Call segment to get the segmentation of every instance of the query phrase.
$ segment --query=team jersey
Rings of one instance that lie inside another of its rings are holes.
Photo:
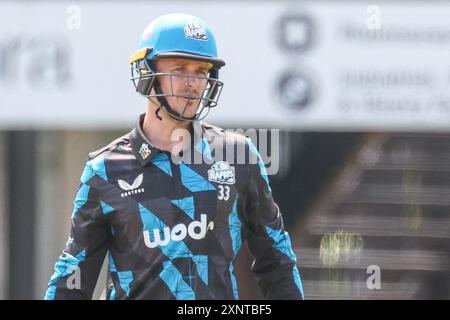
[[[194,122],[190,129],[193,137],[191,145],[175,158],[172,153],[155,148],[142,133],[144,114],[139,117],[134,129],[100,150],[90,153],[80,179],[80,186],[74,201],[70,235],[64,250],[57,260],[44,299],[91,299],[106,253],[109,260],[109,275],[113,285],[107,299],[240,299],[234,269],[235,258],[246,240],[253,259],[252,271],[264,297],[268,299],[303,299],[303,289],[289,235],[285,230],[282,215],[273,198],[266,169],[259,153],[249,138],[199,121]],[[239,160],[240,150],[246,152],[245,161]]]

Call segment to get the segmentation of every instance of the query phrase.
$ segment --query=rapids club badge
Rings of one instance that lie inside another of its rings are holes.
[[[235,182],[235,168],[230,166],[227,162],[223,161],[219,161],[215,163],[214,163],[208,171],[208,180],[214,182],[216,182],[222,184],[234,184]]]
[[[208,40],[208,36],[205,28],[199,24],[194,22],[190,22],[185,25],[184,29],[185,37],[188,38],[196,40],[201,40],[206,41]]]

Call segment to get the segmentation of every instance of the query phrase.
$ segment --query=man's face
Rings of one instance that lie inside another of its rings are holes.
[[[184,97],[174,97],[170,96],[166,97],[167,100],[172,109],[185,117],[190,117],[194,116],[199,106],[200,100],[207,85],[207,79],[209,72],[212,67],[211,63],[193,60],[168,58],[163,58],[156,61],[156,69],[157,73],[171,73],[172,75],[164,75],[158,76],[163,94],[172,94]]]

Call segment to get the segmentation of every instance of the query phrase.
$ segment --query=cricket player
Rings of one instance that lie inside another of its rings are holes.
[[[216,107],[223,84],[219,79],[219,71],[226,63],[218,58],[215,36],[206,22],[189,14],[168,14],[155,19],[144,31],[136,51],[130,58],[133,82],[138,93],[147,98],[146,112],[138,117],[135,128],[101,149],[90,153],[80,180],[80,186],[74,202],[70,235],[63,252],[57,260],[44,299],[91,299],[104,258],[108,254],[111,285],[107,299],[240,299],[234,269],[235,258],[246,240],[253,259],[252,270],[265,299],[303,299],[303,289],[289,235],[284,229],[282,215],[272,196],[266,169],[256,148],[249,138],[236,133],[231,134],[222,129],[202,121],[211,108]],[[245,152],[247,161],[237,161],[239,150]],[[231,146],[235,150],[233,158],[225,157]]]

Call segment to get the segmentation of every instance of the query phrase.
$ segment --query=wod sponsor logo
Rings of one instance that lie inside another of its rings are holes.
[[[214,230],[214,222],[210,221],[207,225],[207,215],[202,213],[200,221],[193,221],[187,226],[181,223],[174,226],[172,230],[168,227],[163,227],[163,237],[161,237],[161,229],[145,230],[143,231],[144,241],[146,246],[150,248],[154,248],[158,246],[165,246],[171,241],[181,241],[185,239],[189,235],[192,239],[197,240],[204,239],[206,236],[208,230]]]

